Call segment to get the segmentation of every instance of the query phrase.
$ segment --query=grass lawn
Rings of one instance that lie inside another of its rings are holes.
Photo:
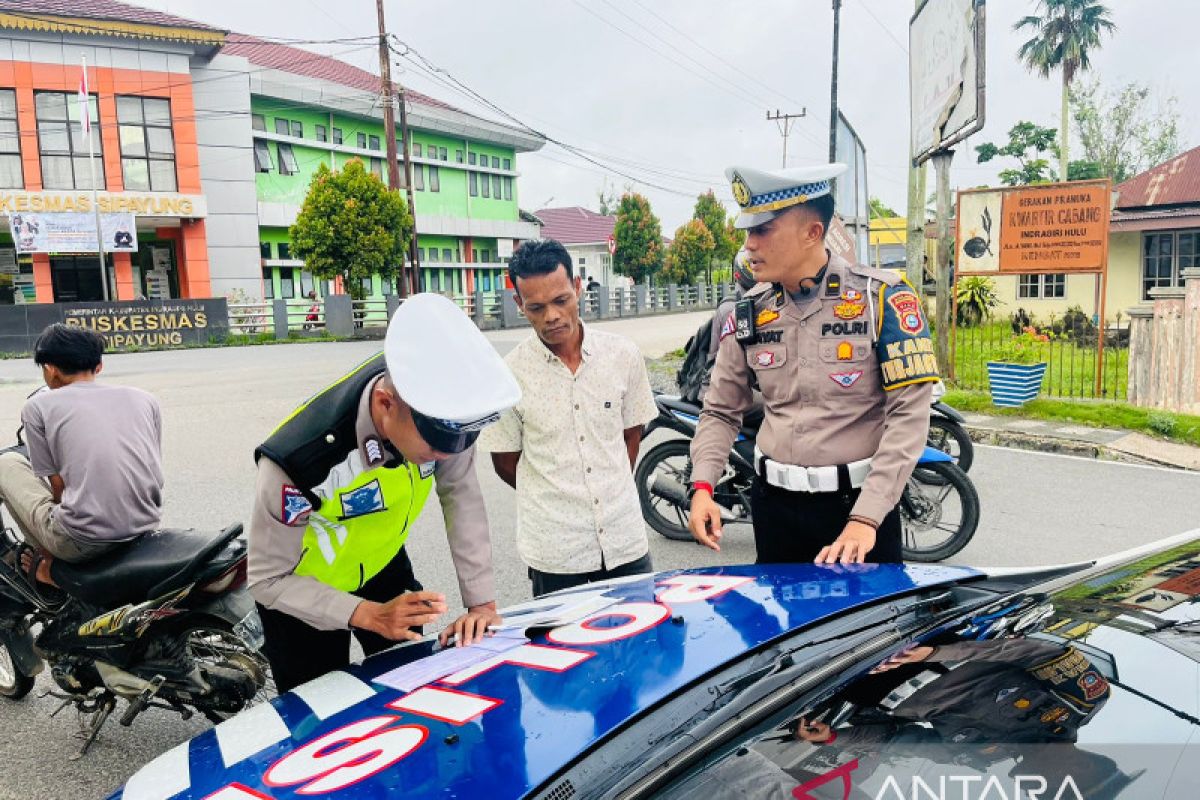
[[[992,405],[990,395],[986,392],[955,389],[947,392],[944,401],[960,411],[974,412],[997,416],[1007,416],[1071,422],[1094,427],[1123,429],[1138,432],[1181,443],[1200,446],[1200,416],[1147,409],[1109,401],[1072,401],[1052,399],[1036,399],[1019,408],[1000,408]]]
[[[1045,396],[1076,398],[1095,398],[1096,347],[1076,345],[1072,340],[1061,339],[1035,345],[1041,359],[1048,364],[1042,390]],[[986,363],[993,360],[1002,360],[1002,349],[1014,338],[1009,323],[992,323],[971,328],[958,327],[956,334],[954,386],[965,389],[988,390]],[[1125,397],[1128,371],[1128,350],[1106,346],[1104,353],[1104,368],[1101,398],[1118,399]]]

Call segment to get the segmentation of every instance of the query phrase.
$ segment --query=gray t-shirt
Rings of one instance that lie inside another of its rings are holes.
[[[161,517],[163,477],[161,465],[161,414],[157,400],[148,393],[136,388],[80,381],[55,390],[41,392],[26,402],[21,415],[33,470],[40,477],[60,475],[65,485],[61,504],[53,509],[53,521],[67,534],[83,542],[117,542],[132,539],[157,528]]]

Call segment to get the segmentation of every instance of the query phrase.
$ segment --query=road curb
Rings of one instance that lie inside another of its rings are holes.
[[[1090,458],[1097,460],[1146,465],[1161,466],[1193,471],[1189,468],[1165,461],[1133,455],[1102,444],[1058,437],[1034,434],[967,425],[965,426],[972,441],[981,444]]]

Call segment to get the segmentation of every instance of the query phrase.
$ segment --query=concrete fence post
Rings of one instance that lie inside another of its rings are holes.
[[[389,321],[399,307],[401,302],[399,297],[396,294],[386,295],[386,304],[387,316]]]
[[[473,305],[473,318],[477,326],[482,330],[485,320],[485,296],[483,290],[477,286],[474,291]]]
[[[639,284],[634,287],[635,313],[640,315],[649,312],[649,287],[645,284]]]
[[[671,310],[675,310],[679,309],[681,305],[680,288],[677,284],[672,283],[667,286],[668,294],[668,308]]]
[[[282,299],[273,299],[272,304],[273,330],[274,337],[279,340],[287,339],[289,335],[288,304],[286,300]]]
[[[501,324],[503,328],[512,328],[519,327],[524,324],[523,316],[516,304],[514,295],[512,291],[506,289],[501,292]]]
[[[607,286],[602,286],[597,290],[598,298],[598,303],[597,318],[605,318],[611,315],[611,297],[612,289]]]
[[[347,294],[334,294],[326,297],[324,302],[326,332],[330,335],[337,338],[350,338],[354,334],[353,311],[353,301],[351,296]]]

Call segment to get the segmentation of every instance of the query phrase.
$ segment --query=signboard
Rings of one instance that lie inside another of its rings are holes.
[[[512,258],[514,252],[513,239],[499,238],[496,240],[497,244],[497,256],[500,258]]]
[[[226,338],[229,328],[227,301],[223,298],[154,300],[0,306],[0,353],[31,352],[34,342],[48,324],[59,322],[96,331],[105,338],[108,352],[165,348],[203,344]]]
[[[852,263],[858,262],[854,240],[850,234],[840,216],[835,214],[831,221],[830,227],[826,235],[826,243],[831,253],[839,256]]]
[[[929,158],[934,151],[947,148],[983,127],[984,114],[984,0],[926,0],[911,18],[909,36],[910,74],[911,152],[914,164],[920,164]]]
[[[610,257],[615,255],[616,248],[616,244],[615,235],[610,234],[607,240],[607,244]]]
[[[869,244],[869,211],[867,185],[867,159],[863,143],[844,115],[839,110],[835,141],[835,161],[848,165],[847,172],[835,180],[834,190],[835,208],[844,221],[848,234],[854,241],[857,252],[866,254]]]
[[[101,213],[130,213],[143,216],[190,218],[202,218],[207,215],[206,198],[202,195],[190,195],[173,193],[99,192],[96,199]],[[72,213],[94,213],[91,192],[0,190],[0,214],[61,212]]]
[[[1111,183],[1107,180],[964,191],[959,193],[957,219],[958,229],[956,262],[959,274],[1027,274],[1034,273],[1103,272],[1107,264],[1111,195]]]
[[[98,249],[96,237],[96,218],[94,213],[70,212],[26,212],[9,214],[9,226],[17,253],[96,253]],[[137,252],[137,240],[134,214],[128,213],[100,215],[104,252]]]

